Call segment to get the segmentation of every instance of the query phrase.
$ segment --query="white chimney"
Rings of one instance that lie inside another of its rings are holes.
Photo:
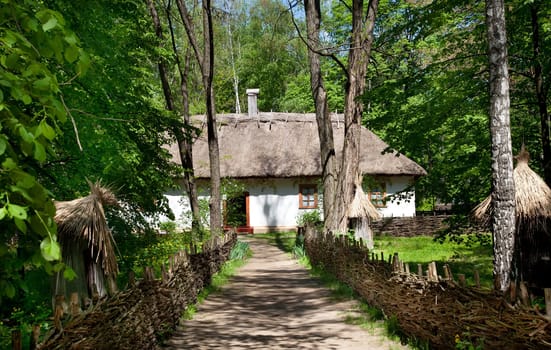
[[[248,98],[248,116],[251,117],[256,117],[258,113],[257,100],[258,95],[259,93],[259,89],[257,88],[255,89],[247,89],[246,91]]]

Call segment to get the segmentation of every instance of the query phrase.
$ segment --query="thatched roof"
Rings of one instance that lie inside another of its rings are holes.
[[[551,190],[540,176],[530,169],[528,163],[529,159],[529,155],[523,146],[517,158],[517,163],[513,173],[513,177],[515,186],[515,196],[516,214],[517,222],[523,222],[527,224],[537,225],[541,224],[546,225],[545,221],[551,218]],[[474,219],[489,227],[491,223],[491,219],[493,212],[492,200],[490,195],[473,210],[473,215]]]
[[[258,117],[251,118],[244,114],[218,115],[217,120],[219,124],[218,132],[220,155],[220,169],[222,177],[244,178],[251,177],[280,177],[317,176],[321,175],[319,138],[314,114],[270,113],[260,113]],[[390,151],[388,145],[366,128],[362,128],[361,137],[361,155],[360,168],[363,174],[378,175],[405,175],[418,176],[425,175],[426,171],[416,163],[403,155]],[[203,132],[193,145],[193,159],[195,176],[201,178],[209,178],[209,163],[206,128],[203,117],[194,117]],[[334,115],[333,120],[334,138],[338,158],[342,152],[344,136],[344,127],[342,115]],[[175,143],[170,148],[174,161],[180,163]]]
[[[118,268],[116,258],[114,246],[114,241],[110,230],[107,224],[103,207],[106,205],[115,205],[117,201],[113,193],[108,189],[102,186],[98,183],[93,184],[89,182],[90,188],[90,195],[70,201],[59,201],[55,202],[56,210],[55,220],[57,224],[58,231],[58,235],[60,242],[75,241],[84,241],[90,250],[91,256],[97,263],[101,263],[105,275],[115,276],[118,272]]]

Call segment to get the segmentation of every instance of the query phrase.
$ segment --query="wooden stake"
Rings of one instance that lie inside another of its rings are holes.
[[[12,350],[21,350],[22,348],[22,337],[21,332],[18,328],[17,330],[13,330],[11,335],[12,337]]]
[[[438,277],[436,261],[435,263],[434,261],[429,264],[429,273],[430,275],[429,280],[433,281],[434,282],[438,282]]]
[[[409,276],[410,272],[410,268],[409,264],[404,263],[405,267],[405,271],[407,275],[408,274]]]
[[[144,269],[144,280],[147,281],[153,281],[155,278],[154,273],[152,267],[146,266]]]
[[[458,274],[458,278],[459,284],[461,287],[466,287],[466,278],[465,274]]]
[[[70,298],[70,308],[71,316],[74,317],[75,317],[80,314],[81,310],[80,306],[79,295],[77,292],[72,292]]]
[[[450,280],[450,276],[448,268],[448,266],[446,263],[444,266],[444,277],[446,281],[449,281]]]
[[[477,288],[480,288],[480,280],[479,271],[477,270],[474,271],[474,276],[475,284]]]
[[[128,275],[128,286],[130,287],[134,287],[135,285],[135,275],[134,271],[131,270]]]
[[[544,288],[544,292],[546,307],[546,314],[549,319],[551,319],[551,288]]]
[[[530,304],[530,299],[528,290],[527,286],[525,282],[520,282],[520,297],[521,301],[524,306],[529,306]]]
[[[392,258],[392,267],[394,272],[399,272],[399,264],[398,253],[394,253],[393,257]]]
[[[40,334],[41,328],[40,330],[40,325],[35,324],[35,325],[32,326],[32,332],[30,341],[29,350],[36,350],[39,342]]]
[[[55,299],[54,314],[54,325],[57,330],[60,331],[62,330],[62,326],[61,319],[62,319],[64,315],[64,311],[63,304],[65,300],[65,296],[63,295],[56,295]]]
[[[513,304],[517,299],[517,286],[515,281],[510,281],[509,291],[510,293],[510,300]]]
[[[418,276],[422,277],[423,275],[423,273],[422,264],[418,264],[417,267],[418,267],[418,271],[417,272]]]

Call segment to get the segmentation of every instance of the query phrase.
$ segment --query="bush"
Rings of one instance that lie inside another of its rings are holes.
[[[313,210],[311,211],[306,211],[300,214],[297,218],[297,224],[298,226],[302,226],[311,225],[317,228],[319,228],[323,223],[320,212],[319,210]]]

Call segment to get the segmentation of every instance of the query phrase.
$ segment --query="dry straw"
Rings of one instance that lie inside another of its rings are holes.
[[[547,221],[551,216],[551,190],[540,176],[530,169],[528,164],[529,158],[529,154],[523,146],[517,158],[517,164],[514,170],[513,175],[515,186],[515,200],[517,225],[522,224],[524,230],[530,230],[534,229],[547,231]],[[490,228],[493,211],[491,196],[488,196],[485,200],[478,205],[473,211],[473,215],[474,219]]]
[[[103,186],[98,182],[94,183],[88,182],[91,191],[88,196],[69,201],[62,201],[56,202],[56,213],[55,218],[58,228],[58,234],[61,245],[64,262],[73,268],[77,274],[77,278],[88,285],[89,290],[94,283],[99,292],[103,295],[104,277],[113,281],[118,272],[114,240],[105,218],[104,205],[117,205],[117,201],[111,190]],[[86,279],[81,275],[86,271]]]

